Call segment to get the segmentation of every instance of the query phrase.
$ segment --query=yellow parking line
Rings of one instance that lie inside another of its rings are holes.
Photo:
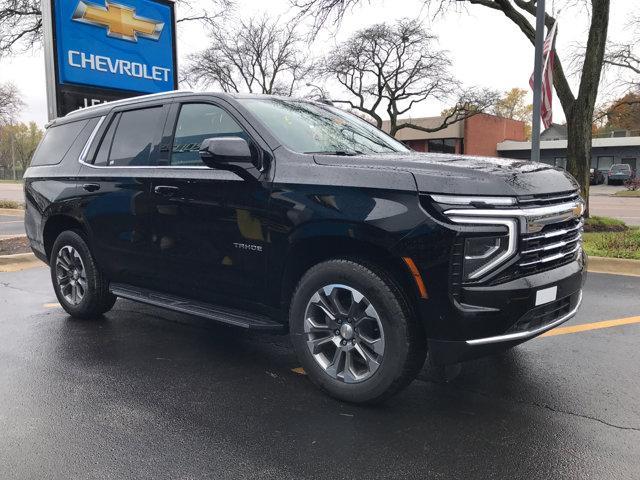
[[[43,305],[44,308],[58,308],[62,306],[58,303],[48,303]]]
[[[554,336],[561,335],[582,332],[592,330],[608,328],[625,325],[640,323],[640,316],[638,316],[625,318],[605,321],[561,327],[549,331],[540,336],[543,337]]]

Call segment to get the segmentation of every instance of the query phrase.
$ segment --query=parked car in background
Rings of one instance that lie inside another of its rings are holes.
[[[622,184],[632,178],[632,171],[630,165],[626,164],[613,164],[608,173],[608,184]]]
[[[592,168],[590,170],[590,185],[595,185],[604,184],[605,182],[605,177],[602,171]]]

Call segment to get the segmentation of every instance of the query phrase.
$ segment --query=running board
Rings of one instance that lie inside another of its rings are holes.
[[[110,292],[118,297],[200,317],[244,328],[257,330],[284,331],[284,325],[274,321],[267,316],[219,306],[161,293],[125,284],[111,283]]]

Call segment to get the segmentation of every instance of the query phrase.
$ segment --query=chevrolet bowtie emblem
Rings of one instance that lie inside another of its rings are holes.
[[[107,35],[113,37],[136,42],[138,37],[143,37],[155,40],[158,40],[163,29],[164,23],[135,15],[135,9],[130,7],[108,2],[104,6],[80,1],[73,15],[73,20],[93,25],[107,28]]]

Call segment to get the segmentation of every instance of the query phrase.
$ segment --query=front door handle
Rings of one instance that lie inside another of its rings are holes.
[[[82,188],[86,191],[89,192],[94,192],[100,189],[101,188],[99,184],[89,183],[91,184],[84,184]]]
[[[179,188],[175,186],[158,185],[154,188],[154,192],[159,195],[166,196],[172,196],[179,192]]]

